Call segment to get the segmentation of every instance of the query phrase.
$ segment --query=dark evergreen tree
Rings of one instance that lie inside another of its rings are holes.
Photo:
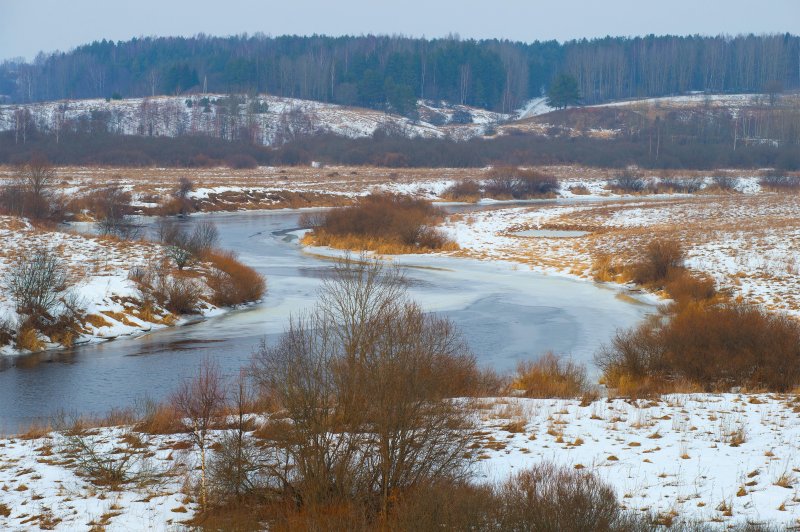
[[[568,74],[560,74],[552,83],[547,92],[547,105],[556,108],[565,108],[571,105],[576,105],[580,103],[581,97],[575,77]]]

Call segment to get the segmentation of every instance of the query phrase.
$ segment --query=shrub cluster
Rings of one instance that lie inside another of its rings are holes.
[[[485,192],[487,196],[499,199],[527,199],[553,195],[559,190],[559,183],[556,177],[536,170],[529,170],[512,167],[499,167],[491,170],[485,185]]]
[[[597,359],[608,385],[622,389],[635,390],[640,386],[655,391],[669,390],[671,386],[688,384],[691,388],[709,391],[725,391],[738,386],[753,390],[788,391],[800,383],[800,324],[785,316],[772,314],[758,308],[736,303],[717,305],[690,304],[678,310],[673,316],[651,320],[635,329],[617,334],[610,346],[603,349]]]
[[[317,218],[306,218],[304,222],[313,225],[316,244],[351,249],[365,249],[383,252],[413,252],[422,250],[454,248],[454,244],[440,231],[433,226],[440,222],[444,215],[442,210],[432,205],[430,201],[400,195],[374,193],[357,201],[354,205],[332,210]]]
[[[694,193],[700,190],[704,187],[704,180],[701,178],[685,178],[681,179],[675,178],[662,178],[657,181],[654,186],[654,192],[660,192],[678,193],[689,194]]]
[[[452,201],[469,202],[477,202],[481,197],[481,191],[480,184],[474,180],[460,180],[462,181],[457,181],[448,187],[442,192],[441,197],[444,199]]]
[[[82,331],[81,322],[85,312],[72,289],[72,283],[63,258],[55,251],[44,245],[24,254],[6,271],[2,279],[2,286],[13,303],[20,320],[15,332],[11,323],[3,322],[0,326],[0,340],[10,341],[13,337],[18,348],[36,351],[43,349],[44,345],[40,338],[42,334],[52,341],[69,347]]]
[[[800,191],[800,176],[794,176],[778,172],[771,172],[758,180],[761,187],[768,190],[789,192],[792,191]]]
[[[174,275],[164,263],[156,267],[136,268],[130,271],[129,278],[136,283],[144,306],[159,306],[175,314],[193,314],[199,312],[202,301],[203,291],[198,281],[191,277],[183,275]]]
[[[609,182],[608,187],[613,190],[626,193],[640,193],[646,190],[648,183],[641,175],[639,171],[633,168],[627,168],[617,175],[616,178]]]
[[[266,290],[266,283],[263,277],[253,269],[239,262],[232,252],[212,251],[206,253],[205,257],[214,268],[208,279],[208,284],[213,293],[212,302],[218,306],[233,306],[259,300]]]

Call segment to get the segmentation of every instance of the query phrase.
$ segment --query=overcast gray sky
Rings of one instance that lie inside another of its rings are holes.
[[[374,33],[437,37],[457,32],[463,38],[503,38],[526,41],[555,39],[559,40],[610,35],[755,33],[800,32],[800,0],[497,0],[260,0],[193,0],[0,0],[0,60],[20,56],[31,59],[40,51],[68,50],[78,45],[100,39],[126,40],[136,36],[191,35],[202,32],[217,35],[263,32],[270,35],[320,33],[337,35]]]

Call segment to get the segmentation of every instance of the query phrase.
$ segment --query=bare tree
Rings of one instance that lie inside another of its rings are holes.
[[[272,464],[268,473],[285,492],[296,494],[306,505],[341,500],[356,500],[385,515],[390,509],[393,495],[435,479],[458,478],[466,474],[466,449],[471,442],[470,419],[467,403],[448,399],[468,392],[463,375],[476,375],[474,362],[453,326],[446,320],[426,314],[406,297],[402,276],[395,270],[385,271],[380,263],[364,259],[343,262],[322,290],[320,302],[313,311],[292,320],[291,325],[275,347],[262,346],[253,359],[253,374],[261,389],[289,419],[265,462]]]
[[[52,205],[52,189],[56,176],[55,170],[45,157],[36,154],[26,163],[17,166],[14,178],[10,184],[5,187],[1,194],[3,206],[6,211],[14,215],[25,216],[35,219],[41,219],[46,217],[50,214]]]
[[[222,501],[228,498],[240,499],[260,486],[260,467],[259,452],[254,441],[248,434],[253,424],[248,414],[253,407],[255,400],[246,372],[242,371],[232,390],[232,408],[233,425],[226,430],[220,439],[220,447],[209,463],[209,488]]]
[[[186,216],[191,208],[191,200],[189,195],[194,189],[194,183],[188,177],[181,177],[178,181],[177,187],[173,194],[178,203],[179,211],[179,216]]]
[[[130,239],[138,237],[140,233],[140,227],[134,224],[132,218],[133,209],[131,205],[131,194],[118,185],[111,185],[98,191],[94,196],[93,208],[95,215],[99,221],[99,230],[101,234],[117,236],[123,238]]]
[[[184,419],[184,423],[188,423],[192,440],[200,451],[201,467],[201,506],[204,510],[207,506],[206,469],[206,452],[208,444],[209,432],[216,417],[222,414],[225,401],[225,390],[222,376],[218,365],[208,359],[204,359],[192,381],[184,381],[177,391],[173,394],[171,402]]]

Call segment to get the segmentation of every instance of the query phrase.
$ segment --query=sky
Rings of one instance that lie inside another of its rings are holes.
[[[655,34],[719,34],[800,32],[800,0],[582,0],[279,0],[192,0],[0,0],[0,60],[19,57],[32,60],[38,52],[66,51],[79,45],[103,38],[118,41],[140,36],[192,35],[203,32],[212,36],[262,32],[268,35],[299,34],[359,35],[368,33],[434,37],[457,34],[464,38],[499,38],[527,41]]]

